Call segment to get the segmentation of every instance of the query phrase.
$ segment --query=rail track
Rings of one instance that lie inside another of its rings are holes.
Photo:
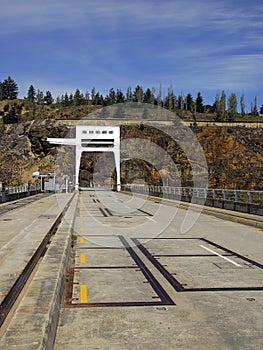
[[[1,328],[12,308],[30,277],[40,260],[43,258],[47,251],[49,245],[59,226],[62,221],[64,216],[70,205],[70,204],[74,197],[74,194],[60,214],[57,218],[52,226],[34,253],[22,272],[13,285],[3,300],[0,306],[0,328]],[[33,200],[28,201],[26,203],[22,202],[22,206],[33,202]],[[18,206],[8,209],[11,210],[18,208]],[[38,194],[38,199],[40,199],[39,196]]]

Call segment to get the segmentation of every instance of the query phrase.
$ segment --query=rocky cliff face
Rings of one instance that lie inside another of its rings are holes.
[[[48,142],[45,141],[46,137],[64,137],[68,131],[68,127],[62,124],[55,123],[47,119],[46,121],[30,122],[6,125],[1,127],[0,147],[0,180],[11,185],[18,185],[32,181],[32,173],[35,171],[39,171],[45,173],[54,171],[54,159],[56,152],[56,148],[50,146]]]
[[[209,179],[209,186],[216,188],[256,189],[263,189],[263,142],[263,129],[256,129],[241,127],[196,127],[192,129],[204,151],[208,167]],[[45,173],[55,171],[55,160],[57,148],[45,141],[46,137],[65,137],[70,129],[65,122],[50,119],[36,122],[29,122],[12,125],[6,125],[1,127],[0,150],[0,180],[12,185],[33,181],[32,174],[35,170]],[[172,186],[178,184],[174,176],[174,168],[171,163],[175,166],[183,186],[192,186],[192,171],[190,162],[182,147],[183,138],[177,142],[166,134],[155,128],[138,125],[126,125],[121,127],[121,136],[122,140],[133,138],[146,140],[159,146],[164,150],[164,160],[158,168],[151,165],[151,146],[147,152],[143,146],[137,147],[136,144],[130,146],[136,148],[137,159],[131,159],[125,149],[122,150],[121,177],[124,183],[134,182],[138,178],[149,184],[161,184],[165,181]],[[80,177],[82,185],[89,185],[92,180],[92,175],[96,170],[96,165],[99,155],[86,154],[82,157]],[[104,175],[102,181],[109,183],[115,175],[113,173]],[[65,162],[74,163],[72,155],[64,152]],[[112,162],[110,155],[104,162]],[[194,145],[189,154],[195,154]],[[141,154],[143,159],[139,159]]]

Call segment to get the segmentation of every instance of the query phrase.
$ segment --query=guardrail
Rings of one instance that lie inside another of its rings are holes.
[[[29,196],[39,193],[41,190],[41,186],[39,185],[35,185],[23,184],[25,185],[15,186],[4,186],[2,185],[0,189],[0,203],[2,203],[13,200],[26,197]]]
[[[127,184],[122,186],[122,189],[127,191],[147,194],[159,197],[166,198],[199,204],[205,204],[205,205],[219,208],[249,213],[259,215],[263,215],[263,191],[242,190],[226,189],[197,188],[179,187],[157,186],[141,184]]]

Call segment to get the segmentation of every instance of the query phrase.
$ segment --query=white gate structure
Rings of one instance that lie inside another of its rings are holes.
[[[120,127],[112,126],[96,126],[76,125],[76,138],[47,138],[47,141],[52,144],[62,145],[66,145],[75,146],[76,153],[75,166],[75,189],[79,189],[79,177],[80,165],[81,157],[83,152],[113,152],[114,156],[116,171],[117,185],[116,187],[117,191],[121,191],[120,170]]]

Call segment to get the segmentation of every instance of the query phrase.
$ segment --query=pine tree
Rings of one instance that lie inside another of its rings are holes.
[[[157,104],[160,108],[161,107],[163,103],[162,98],[162,84],[160,84],[158,96],[157,94]]]
[[[251,103],[251,115],[254,116],[258,116],[257,100],[257,97],[255,97],[253,103],[252,105]]]
[[[76,89],[76,90],[74,94],[73,100],[74,102],[74,106],[78,106],[81,105],[82,102],[82,98],[83,99],[79,89]]]
[[[121,90],[117,89],[116,98],[116,103],[123,103],[125,99],[123,92]]]
[[[155,87],[152,87],[151,92],[151,104],[153,105],[157,103],[156,101],[155,94],[156,90]]]
[[[44,104],[44,95],[43,91],[38,90],[36,98],[37,104],[42,105]]]
[[[35,90],[33,86],[34,85],[30,85],[29,89],[28,90],[27,97],[27,101],[28,105],[29,115],[30,119],[34,119],[35,109],[35,101],[36,97]]]
[[[91,91],[91,97],[92,105],[96,104],[95,103],[96,91],[94,86]]]
[[[242,94],[240,98],[240,102],[241,114],[243,118],[245,114],[245,101],[244,94]]]
[[[53,102],[54,101],[52,95],[50,91],[46,91],[46,96],[45,94],[44,100],[47,105],[51,105]]]
[[[216,112],[216,121],[222,121],[225,119],[226,115],[226,95],[224,91],[224,89],[221,94],[221,97],[219,93],[216,94],[216,100],[215,98],[214,108]]]
[[[180,93],[182,94],[178,96],[177,105],[178,110],[179,108],[179,116],[183,118],[184,116],[185,103],[185,99],[183,93],[183,92]]]
[[[143,98],[143,102],[146,103],[150,104],[152,100],[152,93],[150,89],[148,88],[144,94]]]
[[[4,98],[3,97],[3,85],[1,81],[0,84],[0,100],[1,102]]]
[[[13,106],[9,109],[11,110],[3,117],[3,121],[5,124],[9,124],[18,123],[19,121],[19,117],[17,115],[15,106]]]
[[[36,96],[35,90],[33,86],[34,85],[30,85],[29,90],[28,88],[27,98],[28,102],[35,102]]]
[[[67,91],[64,96],[64,100],[63,104],[66,108],[67,107],[70,105],[69,97],[67,93]]]
[[[169,111],[173,111],[175,106],[175,97],[173,91],[172,85],[170,85],[168,89],[168,107]]]
[[[109,100],[109,104],[112,105],[116,103],[116,94],[114,90],[114,88],[111,88],[109,91],[109,97],[108,95]]]
[[[18,94],[18,87],[14,80],[9,76],[2,84],[2,99],[8,99],[12,100],[17,98]]]
[[[193,111],[194,103],[194,101],[192,96],[189,92],[186,97],[186,109],[189,111]]]
[[[142,102],[143,98],[143,90],[141,86],[137,85],[134,92],[134,101],[140,103]]]
[[[126,97],[126,101],[128,102],[132,102],[133,100],[132,90],[130,86],[127,88]]]
[[[225,120],[226,114],[226,95],[223,89],[220,100],[220,117],[221,119],[219,120]]]
[[[234,121],[235,117],[237,113],[237,101],[236,94],[232,93],[229,98],[228,101],[228,117],[229,121]]]
[[[196,112],[199,113],[203,113],[204,111],[203,101],[203,97],[202,97],[200,92],[198,92],[196,100]]]

